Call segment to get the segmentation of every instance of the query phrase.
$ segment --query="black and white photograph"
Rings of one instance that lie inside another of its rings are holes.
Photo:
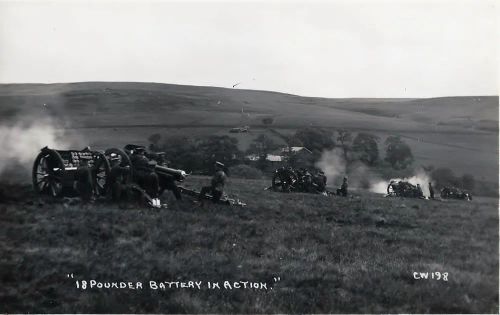
[[[499,102],[500,2],[492,0],[223,0],[73,0],[0,0],[0,314],[499,314]]]

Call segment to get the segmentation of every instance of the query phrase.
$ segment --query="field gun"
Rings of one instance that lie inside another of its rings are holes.
[[[110,170],[110,165],[103,152],[99,151],[94,151],[87,147],[81,150],[57,150],[46,147],[42,148],[35,160],[32,171],[32,177],[33,187],[36,193],[54,197],[71,196],[76,195],[76,184],[77,171],[82,167],[86,167],[90,173],[92,180],[93,194],[96,196],[102,196],[106,194],[106,183]]]

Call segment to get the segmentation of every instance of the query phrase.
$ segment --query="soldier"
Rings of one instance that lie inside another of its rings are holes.
[[[430,199],[434,199],[434,190],[432,185],[430,181],[428,184],[428,186],[430,195]]]
[[[395,189],[394,184],[395,186],[395,181],[393,180],[391,180],[387,188],[387,195],[389,195],[392,193],[390,192],[395,193],[396,190]]]
[[[199,195],[198,200],[202,206],[205,197],[208,192],[212,195],[212,199],[213,203],[219,202],[222,196],[227,176],[224,170],[224,164],[219,162],[215,162],[215,173],[211,180],[211,185],[209,186],[202,187],[201,191]]]
[[[145,155],[145,147],[139,147],[135,148],[131,157],[131,161],[133,169],[133,173],[134,177],[137,182],[146,192],[152,200],[154,205],[160,207],[160,202],[158,197],[159,195],[159,180],[158,176],[154,170],[156,165],[156,161],[150,161]]]
[[[295,184],[295,180],[296,176],[291,166],[289,166],[283,169],[283,171],[281,181],[282,179],[282,190],[288,193]]]
[[[348,194],[348,184],[347,177],[344,177],[343,180],[343,182],[340,188],[338,189],[337,190],[337,195],[346,197]]]
[[[93,188],[93,184],[91,172],[91,169],[88,164],[88,160],[92,158],[86,156],[80,156],[80,163],[78,167],[77,167],[75,179],[76,181],[76,189],[80,197],[81,201],[85,204],[91,201],[94,189]]]
[[[424,196],[423,197],[423,192],[421,187],[420,184],[417,183],[417,197],[419,198],[423,198]]]
[[[327,178],[324,173],[324,172],[320,170],[317,174],[316,177],[316,181],[315,181],[317,186],[316,188],[319,193],[322,193],[326,191]]]
[[[121,204],[122,201],[124,201],[124,194],[126,190],[126,186],[125,185],[130,172],[130,166],[121,167],[121,157],[115,154],[112,154],[110,159],[111,165],[111,169],[108,177],[109,189],[111,193],[111,198],[112,200]]]

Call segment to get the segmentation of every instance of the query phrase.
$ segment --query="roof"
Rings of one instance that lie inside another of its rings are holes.
[[[266,160],[273,162],[279,162],[283,161],[283,157],[279,155],[277,155],[267,154]]]
[[[267,153],[266,159],[267,161],[274,162],[282,162],[284,159],[284,157],[280,155],[268,154]],[[259,160],[260,157],[256,154],[251,154],[253,155],[247,155],[246,157],[248,160],[255,161]]]
[[[280,150],[283,152],[289,153],[288,152],[296,153],[300,152],[304,150],[309,153],[313,153],[310,150],[305,147],[293,146],[291,147],[285,147]]]

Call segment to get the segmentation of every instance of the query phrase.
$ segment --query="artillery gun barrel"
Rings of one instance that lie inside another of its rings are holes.
[[[185,179],[188,175],[184,170],[170,168],[163,166],[156,165],[155,168],[156,171],[161,174],[161,173],[173,176],[177,181],[181,181]]]

